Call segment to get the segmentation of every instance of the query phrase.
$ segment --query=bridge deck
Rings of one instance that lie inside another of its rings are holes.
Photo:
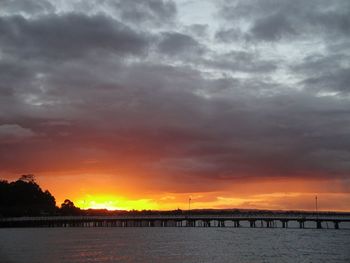
[[[205,227],[216,226],[224,227],[228,226],[228,222],[232,222],[230,226],[237,227],[241,227],[241,222],[245,221],[249,222],[249,226],[253,228],[257,226],[257,222],[260,222],[260,227],[265,227],[270,228],[278,226],[277,222],[284,228],[288,228],[288,223],[294,221],[298,223],[300,228],[305,228],[305,223],[310,222],[314,223],[316,228],[323,228],[322,224],[326,223],[328,229],[328,222],[332,223],[335,229],[339,229],[339,223],[350,222],[350,216],[314,215],[247,215],[243,214],[235,215],[190,215],[153,215],[101,216],[61,216],[39,217],[24,217],[0,218],[0,227],[89,227],[151,227],[155,226],[168,227],[175,227],[188,226],[192,227],[201,226]]]

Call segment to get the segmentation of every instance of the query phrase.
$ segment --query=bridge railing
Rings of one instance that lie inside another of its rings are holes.
[[[4,222],[13,221],[50,221],[71,220],[75,221],[84,220],[158,220],[185,220],[189,219],[196,220],[291,220],[289,221],[298,220],[305,220],[316,221],[314,220],[331,221],[335,220],[340,221],[350,221],[350,216],[328,215],[307,215],[303,214],[295,215],[283,215],[279,214],[273,215],[266,215],[262,214],[258,215],[239,214],[229,215],[193,215],[134,215],[133,216],[127,215],[105,216],[52,216],[30,217],[19,217],[1,218],[0,216],[0,221]]]

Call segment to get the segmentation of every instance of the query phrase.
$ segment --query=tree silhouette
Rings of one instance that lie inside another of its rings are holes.
[[[35,176],[31,174],[24,174],[26,175],[22,175],[19,179],[21,181],[29,183],[36,184],[35,180]]]
[[[76,215],[80,214],[81,210],[79,208],[75,207],[74,203],[70,200],[69,199],[65,199],[65,201],[61,204],[60,213],[64,215]]]
[[[6,181],[0,181],[0,215],[7,216],[27,216],[48,215],[55,214],[57,210],[55,199],[48,190],[43,191],[40,187],[35,181],[34,175],[27,174],[29,175],[23,175],[16,181],[9,183]]]

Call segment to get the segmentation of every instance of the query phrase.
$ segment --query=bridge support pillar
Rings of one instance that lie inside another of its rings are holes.
[[[339,229],[339,222],[338,221],[334,221],[334,227],[335,229]]]
[[[218,222],[218,226],[221,227],[225,227],[225,221],[221,220],[219,221]]]
[[[239,220],[235,220],[234,223],[234,227],[237,227],[235,228],[240,227],[240,221]],[[255,225],[255,222],[254,223]]]
[[[256,221],[254,220],[250,220],[250,226],[251,228],[255,228],[256,226]]]
[[[283,220],[282,223],[282,227],[284,228],[288,228],[288,221],[287,220]]]
[[[189,227],[195,227],[196,223],[196,221],[194,220],[187,220],[186,222],[186,226]]]
[[[322,226],[321,221],[318,220],[316,223],[317,229],[322,229]]]

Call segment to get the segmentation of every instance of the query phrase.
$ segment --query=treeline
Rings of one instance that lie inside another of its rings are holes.
[[[39,185],[37,184],[33,175],[22,175],[17,181],[11,182],[0,180],[0,216],[8,217],[11,216],[42,216],[49,215],[47,216],[56,215],[76,215],[81,213],[80,209],[75,207],[73,203],[69,200],[66,200],[58,209],[54,196],[48,191],[43,191]]]

